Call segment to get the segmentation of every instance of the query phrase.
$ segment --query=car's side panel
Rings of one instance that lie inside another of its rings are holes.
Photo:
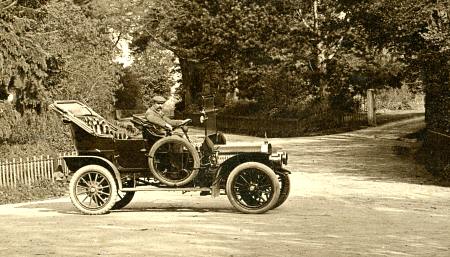
[[[144,169],[148,169],[148,157],[147,157],[150,147],[146,140],[140,139],[115,139],[116,153],[116,161],[120,167],[132,169],[142,168]]]
[[[85,153],[95,152],[99,153],[101,152],[105,153],[109,152],[113,152],[115,148],[114,144],[114,140],[111,135],[111,137],[102,137],[93,135],[87,132],[78,126],[72,123],[71,125],[72,131],[72,136],[75,147],[80,154],[81,155]],[[108,156],[103,156],[109,159]]]

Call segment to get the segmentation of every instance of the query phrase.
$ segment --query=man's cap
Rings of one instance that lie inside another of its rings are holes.
[[[155,96],[151,99],[156,103],[165,103],[166,101],[166,100],[164,97],[160,96]]]

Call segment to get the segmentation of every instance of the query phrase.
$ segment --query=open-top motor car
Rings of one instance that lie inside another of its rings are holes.
[[[148,122],[143,115],[133,115],[130,121],[139,132],[136,136],[125,129],[110,122],[83,103],[73,100],[56,101],[49,107],[62,116],[63,122],[70,126],[72,138],[77,154],[72,156],[65,156],[64,160],[70,172],[69,194],[73,205],[84,214],[94,215],[107,213],[112,209],[121,209],[131,202],[136,191],[199,191],[201,195],[210,195],[214,197],[226,194],[231,204],[238,210],[244,213],[263,213],[279,206],[285,202],[289,194],[290,188],[289,171],[284,168],[287,163],[287,153],[276,150],[266,139],[262,144],[235,145],[227,143],[225,136],[216,130],[216,111],[213,97],[204,97],[201,118],[204,128],[203,140],[197,143],[190,140],[187,125],[191,120],[187,119],[172,129],[165,129]]]

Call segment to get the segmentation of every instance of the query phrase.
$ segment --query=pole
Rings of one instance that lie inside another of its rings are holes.
[[[367,113],[368,117],[368,122],[369,126],[376,126],[376,116],[375,112],[376,108],[375,105],[375,101],[374,90],[372,89],[368,89],[367,92],[367,109],[368,107]]]

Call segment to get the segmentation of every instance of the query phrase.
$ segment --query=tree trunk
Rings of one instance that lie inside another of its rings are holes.
[[[181,111],[188,109],[190,106],[197,105],[201,104],[201,96],[203,80],[203,65],[198,63],[183,59],[180,59],[180,64],[182,75],[182,84],[181,86],[184,92],[183,96],[183,100],[180,105],[177,106],[177,109]]]

